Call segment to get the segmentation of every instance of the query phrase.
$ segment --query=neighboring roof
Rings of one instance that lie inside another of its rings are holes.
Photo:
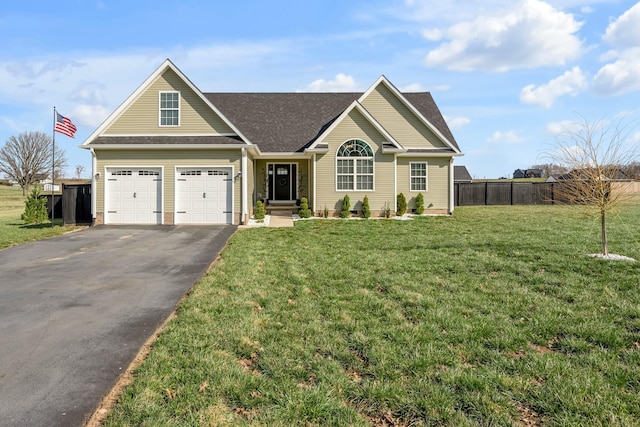
[[[469,172],[466,167],[467,166],[461,165],[454,165],[454,182],[470,182],[473,180]]]
[[[310,145],[355,101],[361,97],[362,93],[341,92],[343,93],[204,93],[205,97],[254,144],[259,145],[261,152],[300,152]],[[452,134],[429,92],[403,94],[409,102],[453,144],[459,148]]]
[[[90,145],[137,145],[141,144],[158,145],[168,144],[187,145],[199,145],[208,144],[217,145],[222,144],[226,145],[231,144],[243,144],[242,138],[235,136],[191,136],[188,135],[184,136],[104,136],[94,139]]]

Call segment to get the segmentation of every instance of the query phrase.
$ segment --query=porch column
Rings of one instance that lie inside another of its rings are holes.
[[[454,159],[452,156],[450,160],[449,181],[449,210],[450,214],[453,214],[454,208]]]
[[[241,219],[240,217],[241,224],[247,224],[248,214],[248,207],[247,200],[248,196],[247,192],[248,188],[247,183],[248,178],[247,165],[247,153],[245,148],[242,148],[241,151],[242,155],[241,160]]]
[[[317,191],[316,186],[317,180],[316,176],[317,162],[317,157],[316,159],[317,154],[314,153],[313,156],[313,184],[312,182],[313,188],[313,198],[312,203],[311,205],[314,211],[314,212],[318,211],[317,202]]]
[[[97,161],[95,152],[93,148],[89,148],[92,156],[92,167],[91,190],[91,206],[92,224],[95,223],[96,217],[96,212],[97,208],[96,207],[97,195],[96,191],[97,187]],[[103,178],[106,179],[106,177]]]

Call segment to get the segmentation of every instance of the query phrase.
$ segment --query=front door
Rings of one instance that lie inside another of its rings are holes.
[[[271,200],[284,201],[296,200],[296,175],[296,164],[269,164],[269,182],[270,196]]]

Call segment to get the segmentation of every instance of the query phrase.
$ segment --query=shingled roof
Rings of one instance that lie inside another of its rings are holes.
[[[320,134],[354,101],[361,97],[363,93],[204,93],[205,97],[247,138],[253,143],[259,146],[262,152],[300,152],[313,143]],[[412,105],[458,149],[457,143],[429,92],[403,94]]]

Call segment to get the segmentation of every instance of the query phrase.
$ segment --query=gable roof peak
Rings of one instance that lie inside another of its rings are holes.
[[[98,137],[144,92],[161,76],[169,69],[175,73],[204,103],[228,125],[247,145],[253,145],[236,127],[233,123],[218,110],[180,69],[167,57],[162,63],[109,117],[79,146],[86,148]]]

